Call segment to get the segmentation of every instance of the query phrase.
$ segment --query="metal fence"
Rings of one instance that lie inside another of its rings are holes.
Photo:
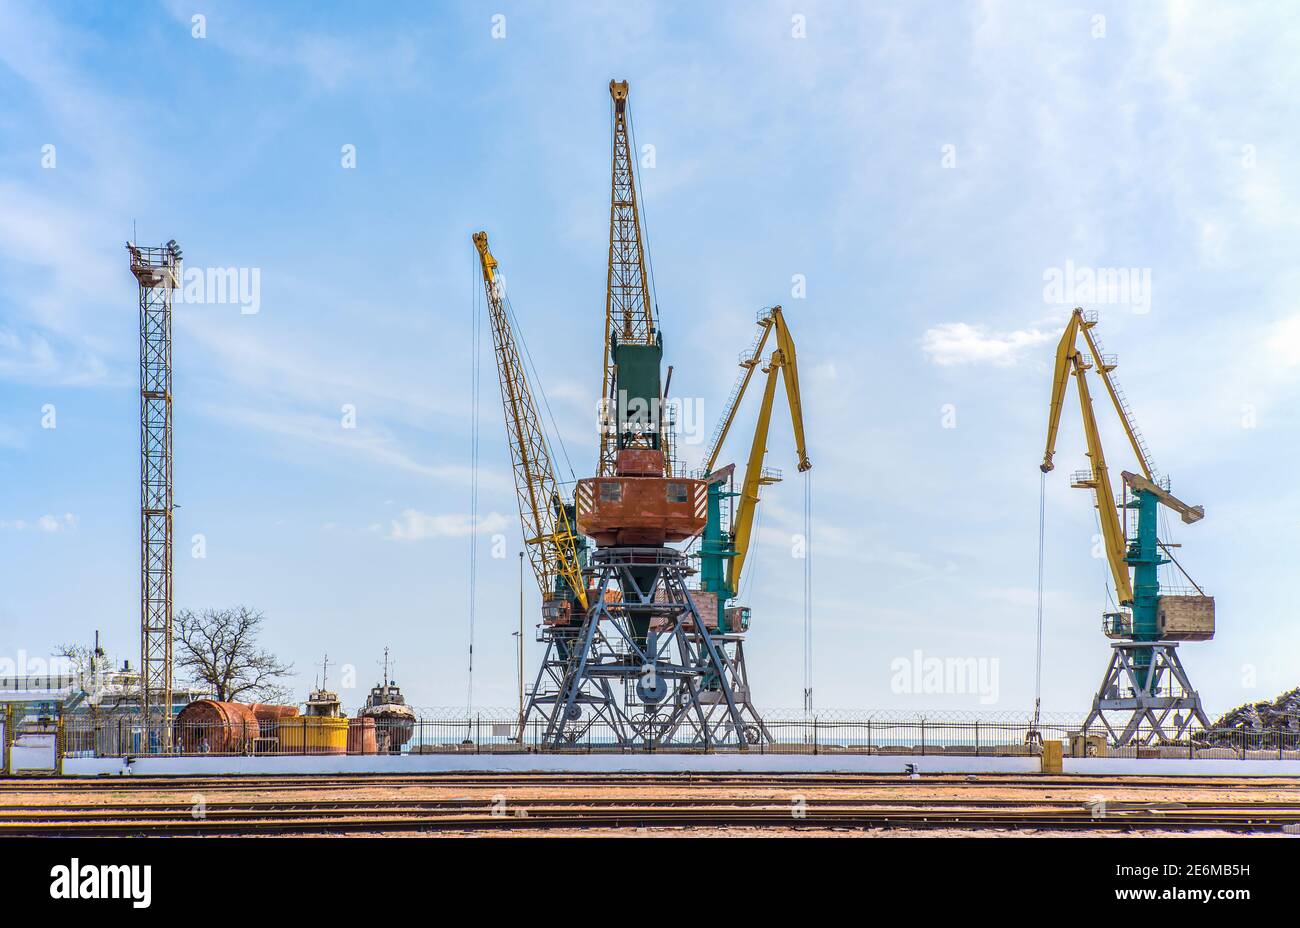
[[[407,721],[290,718],[236,726],[206,723],[174,723],[168,733],[157,724],[146,728],[136,715],[92,719],[74,715],[63,718],[60,737],[63,757],[119,757],[167,754],[245,756],[256,755],[514,753],[539,752],[601,753],[641,751],[723,753],[739,750],[733,745],[706,747],[689,743],[689,732],[682,742],[666,747],[619,748],[613,730],[594,724],[577,738],[559,747],[545,745],[545,721],[533,720],[521,732],[517,718],[481,715],[468,718],[423,718]],[[1300,759],[1300,730],[1243,731],[1234,729],[1198,731],[1179,741],[1158,741],[1150,731],[1140,730],[1134,743],[1123,748],[1112,746],[1098,729],[1082,734],[1078,726],[1054,722],[1035,727],[1027,722],[883,718],[852,719],[811,717],[764,720],[768,736],[747,748],[751,754],[864,754],[914,756],[1027,756],[1039,753],[1041,741],[1062,741],[1064,755],[1155,758]]]

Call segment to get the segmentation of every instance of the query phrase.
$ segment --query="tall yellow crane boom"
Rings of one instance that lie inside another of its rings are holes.
[[[734,554],[727,565],[728,587],[738,593],[743,567],[752,538],[755,515],[761,487],[779,481],[780,477],[764,469],[764,463],[778,373],[783,381],[793,429],[800,473],[812,467],[807,455],[795,345],[784,319],[782,307],[776,306],[760,315],[758,321],[761,331],[748,356],[740,362],[745,369],[728,404],[705,462],[705,473],[711,473],[754,371],[760,364],[761,354],[770,334],[777,343],[762,371],[767,375],[761,404],[747,462],[744,479],[731,531]]]
[[[610,81],[609,87],[613,108],[613,129],[610,222],[606,310],[605,315],[602,402],[606,411],[600,438],[599,476],[614,474],[617,445],[617,428],[613,420],[616,398],[612,396],[615,380],[614,343],[652,345],[656,336],[656,324],[650,292],[640,214],[638,204],[627,107],[629,86],[627,81]]]
[[[531,565],[545,601],[557,595],[556,581],[558,577],[566,583],[584,612],[587,607],[586,591],[577,551],[577,535],[560,495],[539,414],[530,390],[509,321],[497,272],[498,263],[490,251],[486,232],[479,231],[472,236],[480,261],[488,307],[523,534]]]
[[[1105,550],[1118,601],[1126,605],[1134,602],[1134,587],[1129,568],[1132,562],[1128,541],[1120,521],[1085,373],[1094,368],[1103,381],[1141,470],[1141,474],[1122,471],[1123,481],[1129,488],[1151,494],[1161,503],[1177,512],[1186,524],[1196,522],[1205,515],[1202,507],[1189,505],[1176,498],[1157,482],[1150,458],[1130,410],[1111,374],[1116,364],[1104,356],[1092,331],[1097,317],[1075,307],[1057,348],[1044,456],[1040,469],[1045,473],[1051,471],[1066,387],[1071,376],[1076,379],[1091,473],[1076,475],[1072,485],[1094,491]],[[1080,335],[1087,352],[1079,348]]]
[[[1085,372],[1093,365],[1078,347],[1079,334],[1083,333],[1087,347],[1107,387],[1145,472],[1149,467],[1137,444],[1128,413],[1121,405],[1109,374],[1115,365],[1105,363],[1089,330],[1095,323],[1095,316],[1086,315],[1081,308],[1076,308],[1072,313],[1057,348],[1050,405],[1046,444],[1041,470],[1046,474],[1054,468],[1053,459],[1066,388],[1072,376],[1076,382],[1091,473],[1076,476],[1073,486],[1093,489],[1105,553],[1119,602],[1126,603],[1133,600],[1132,584],[1126,559],[1126,539],[1120,522]]]
[[[1073,370],[1073,359],[1077,358],[1087,365],[1077,346],[1078,338],[1081,333],[1096,370],[1101,377],[1144,475],[1149,480],[1155,480],[1153,467],[1132,415],[1111,375],[1116,365],[1103,356],[1092,330],[1097,322],[1095,314],[1085,312],[1075,307],[1057,348],[1045,454],[1041,470],[1049,473],[1053,468],[1053,456],[1066,385]]]
[[[1126,559],[1127,547],[1124,532],[1119,520],[1118,513],[1086,377],[1089,364],[1077,351],[1070,361],[1077,384],[1088,455],[1091,463],[1091,475],[1076,475],[1072,485],[1082,488],[1088,488],[1094,491],[1106,556],[1115,586],[1117,599],[1121,604],[1133,601],[1132,584]]]
[[[735,383],[703,459],[703,472],[707,475],[713,472],[717,459],[754,372],[761,364],[762,351],[773,328],[772,315],[771,311],[763,311],[758,318],[759,332],[750,348],[743,354],[739,362],[742,370]]]

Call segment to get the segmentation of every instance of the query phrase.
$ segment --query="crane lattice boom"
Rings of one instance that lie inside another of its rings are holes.
[[[656,336],[656,324],[647,271],[641,220],[637,200],[634,167],[627,112],[628,81],[611,81],[609,87],[613,105],[613,131],[609,246],[602,393],[603,414],[600,442],[599,476],[614,474],[618,427],[614,421],[617,399],[611,395],[615,385],[614,344],[652,345]]]
[[[587,607],[585,587],[578,555],[575,531],[562,501],[538,411],[526,378],[504,303],[504,297],[497,273],[498,263],[490,252],[486,232],[477,232],[472,237],[479,255],[486,294],[523,534],[531,564],[545,601],[557,596],[556,581],[560,577],[567,585],[585,613]]]

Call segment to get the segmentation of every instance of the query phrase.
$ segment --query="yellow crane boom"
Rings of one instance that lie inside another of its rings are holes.
[[[1096,370],[1102,379],[1144,475],[1149,480],[1155,480],[1153,467],[1132,415],[1111,374],[1116,365],[1104,356],[1092,331],[1097,323],[1096,315],[1075,307],[1057,348],[1045,455],[1041,470],[1049,473],[1053,468],[1054,449],[1066,385],[1073,370],[1073,359],[1078,359],[1088,366],[1077,346],[1078,336],[1082,335]]]
[[[1076,475],[1072,482],[1075,487],[1093,489],[1105,553],[1119,602],[1127,603],[1133,600],[1132,584],[1126,559],[1126,539],[1120,522],[1085,372],[1092,366],[1078,347],[1079,333],[1083,333],[1098,370],[1105,379],[1110,393],[1131,440],[1133,433],[1128,415],[1120,406],[1109,376],[1112,365],[1106,367],[1088,330],[1095,324],[1095,317],[1085,315],[1081,308],[1075,308],[1057,347],[1050,406],[1045,453],[1040,469],[1046,474],[1054,468],[1053,459],[1066,388],[1072,376],[1076,382],[1091,473]],[[1148,466],[1139,451],[1139,458],[1144,469]]]
[[[488,307],[522,528],[529,559],[545,601],[557,596],[556,579],[562,577],[585,613],[587,606],[586,591],[577,551],[577,536],[561,498],[540,419],[520,358],[504,302],[504,296],[497,273],[498,263],[490,251],[486,232],[480,231],[472,236],[480,261]]]
[[[780,477],[764,468],[768,436],[778,374],[783,381],[793,429],[800,473],[812,467],[807,455],[795,345],[784,319],[782,307],[776,306],[760,315],[758,321],[761,331],[747,358],[742,359],[741,366],[745,368],[728,404],[705,462],[705,474],[712,471],[755,368],[759,367],[761,354],[769,336],[774,336],[776,344],[763,370],[767,377],[731,533],[735,553],[727,567],[729,589],[738,593],[743,567],[752,538],[754,520],[761,487],[780,481]]]
[[[1116,365],[1102,353],[1092,330],[1096,324],[1096,316],[1075,307],[1057,346],[1044,457],[1040,469],[1045,473],[1051,471],[1066,387],[1071,376],[1076,380],[1091,473],[1075,475],[1072,485],[1094,491],[1106,556],[1119,603],[1133,603],[1134,589],[1129,569],[1128,542],[1119,519],[1113,487],[1110,479],[1086,377],[1088,369],[1095,369],[1105,386],[1142,472],[1122,472],[1123,482],[1131,488],[1151,492],[1164,504],[1178,512],[1184,522],[1191,523],[1203,517],[1204,509],[1183,503],[1158,484],[1144,443],[1129,408],[1111,374]],[[1081,336],[1087,355],[1078,345]]]

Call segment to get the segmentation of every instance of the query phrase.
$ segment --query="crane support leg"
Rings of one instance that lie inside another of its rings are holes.
[[[1112,654],[1100,688],[1094,699],[1092,708],[1083,725],[1084,734],[1097,723],[1106,731],[1113,745],[1119,747],[1176,741],[1184,738],[1195,723],[1208,729],[1210,722],[1178,656],[1176,642],[1144,642],[1120,641],[1112,643]]]
[[[545,627],[547,652],[525,711],[521,738],[527,734],[529,724],[543,725],[539,747],[556,749],[575,744],[638,749],[738,747],[742,749],[769,737],[760,717],[749,703],[740,642],[709,634],[685,584],[691,568],[685,554],[672,548],[611,547],[597,550],[592,557],[592,603],[579,628]],[[641,637],[632,618],[650,616],[650,631]],[[618,589],[620,596],[605,595]]]

